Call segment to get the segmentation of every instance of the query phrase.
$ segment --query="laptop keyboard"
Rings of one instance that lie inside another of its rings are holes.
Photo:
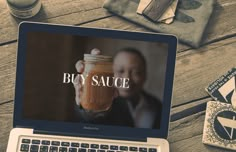
[[[94,144],[74,142],[54,141],[47,140],[29,139],[24,138],[24,139],[21,140],[20,151],[23,152],[121,152],[125,151],[136,152],[158,152],[157,148],[144,147],[130,146],[119,145],[99,144]]]

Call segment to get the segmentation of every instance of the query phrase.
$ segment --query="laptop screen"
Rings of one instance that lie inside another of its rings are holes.
[[[92,123],[106,125],[112,125],[141,128],[160,128],[164,86],[168,51],[168,45],[164,43],[130,40],[72,35],[60,34],[41,32],[32,32],[27,34],[27,45],[26,52],[24,88],[23,102],[23,117],[27,119],[40,120]]]
[[[14,120],[14,126],[23,126],[33,128],[39,128],[36,130],[59,130],[56,132],[65,132],[91,134],[97,134],[105,136],[150,137],[166,137],[168,132],[169,117],[170,111],[176,48],[176,39],[174,36],[122,31],[76,27],[29,23],[23,23],[20,27],[17,63],[17,69]],[[100,130],[97,132],[89,132],[90,129]]]

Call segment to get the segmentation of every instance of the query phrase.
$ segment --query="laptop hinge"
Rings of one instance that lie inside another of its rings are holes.
[[[146,137],[144,138],[139,137],[141,138],[124,137],[120,137],[116,136],[117,137],[111,136],[95,135],[97,136],[86,134],[74,133],[66,132],[68,133],[63,132],[51,131],[40,130],[34,129],[33,132],[35,134],[53,135],[56,136],[66,136],[77,137],[92,138],[103,139],[118,140],[135,141],[143,142],[147,142],[147,138]]]

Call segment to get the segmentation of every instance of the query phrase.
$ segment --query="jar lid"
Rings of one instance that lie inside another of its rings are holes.
[[[33,7],[41,0],[7,0],[7,3],[12,7],[20,9],[25,9]]]
[[[110,56],[100,55],[88,54],[84,54],[84,60],[87,61],[97,62],[101,61],[106,62],[112,62],[112,57]]]

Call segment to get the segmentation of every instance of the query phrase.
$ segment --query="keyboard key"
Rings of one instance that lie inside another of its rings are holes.
[[[30,139],[22,139],[22,143],[30,143]]]
[[[38,144],[36,145],[40,144],[40,140],[32,140],[32,144]]]
[[[138,151],[138,148],[136,147],[129,147],[129,151]]]
[[[69,147],[70,145],[70,143],[68,142],[63,142],[62,141],[61,146],[64,146]]]
[[[97,150],[97,152],[105,152],[105,150]]]
[[[120,146],[120,150],[123,151],[128,151],[128,147],[126,146]]]
[[[118,150],[118,146],[112,145],[110,147],[111,150]]]
[[[52,143],[51,144],[56,146],[60,146],[60,142],[58,141],[52,141]]]
[[[100,148],[103,149],[108,149],[110,147],[107,145],[100,145]]]
[[[149,148],[149,152],[157,152],[157,149],[155,148]]]
[[[94,149],[88,149],[88,152],[96,152],[96,150]]]
[[[147,148],[141,147],[139,149],[140,152],[147,152]]]
[[[81,146],[83,148],[89,148],[89,144],[85,143],[82,143]]]
[[[51,145],[49,152],[58,152],[58,147],[52,146]]]
[[[46,140],[43,140],[42,143],[42,145],[50,145],[50,141]]]
[[[59,150],[59,152],[68,152],[67,149],[67,147],[60,147]]]
[[[40,146],[40,152],[48,152],[48,146]]]
[[[30,152],[38,152],[39,148],[39,146],[37,145],[31,145],[30,150]]]
[[[79,151],[77,152],[86,152],[87,150],[83,148],[79,148]]]
[[[79,147],[79,143],[71,143],[71,147]]]
[[[97,144],[91,144],[91,148],[96,149],[100,148],[99,147],[99,145]]]
[[[26,152],[27,151],[28,152],[29,148],[29,145],[25,144],[22,144],[20,150],[21,151]]]
[[[112,150],[111,150],[107,150],[107,152],[116,152]]]
[[[69,148],[69,152],[77,152],[77,149],[75,148]]]

